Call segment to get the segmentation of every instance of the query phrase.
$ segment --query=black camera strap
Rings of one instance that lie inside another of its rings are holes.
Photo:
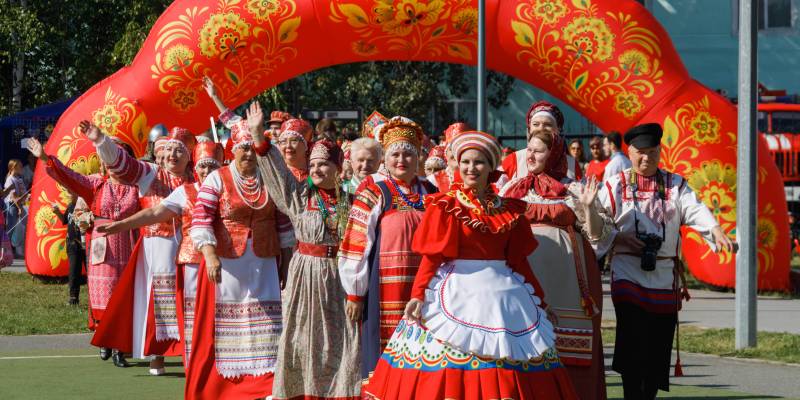
[[[657,195],[660,200],[661,205],[662,217],[661,225],[662,229],[662,242],[666,237],[666,209],[665,205],[666,193],[664,178],[661,173],[660,169],[656,171]],[[638,175],[632,167],[629,171],[629,186],[631,187],[633,203],[634,203],[634,210],[635,230],[638,237],[639,234],[639,221],[637,213],[639,210],[637,194],[638,190]]]

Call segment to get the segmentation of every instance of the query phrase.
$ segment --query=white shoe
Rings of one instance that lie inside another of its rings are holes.
[[[164,374],[165,374],[165,368],[163,367],[159,368],[150,368],[149,370],[149,374],[155,376],[160,376]]]

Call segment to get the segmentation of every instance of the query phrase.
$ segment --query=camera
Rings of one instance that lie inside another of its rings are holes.
[[[656,266],[658,252],[662,246],[663,240],[660,236],[650,233],[637,233],[637,238],[644,243],[641,256],[641,269],[645,271],[654,271]]]

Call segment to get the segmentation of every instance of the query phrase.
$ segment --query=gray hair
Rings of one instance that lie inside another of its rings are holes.
[[[382,159],[383,154],[383,150],[380,143],[376,140],[371,138],[365,137],[357,139],[351,143],[350,152],[351,159],[355,154],[357,152],[361,150],[367,150],[374,154],[378,160]]]

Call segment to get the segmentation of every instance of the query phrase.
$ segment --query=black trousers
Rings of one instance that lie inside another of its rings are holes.
[[[78,298],[80,291],[80,286],[86,283],[86,278],[82,273],[83,268],[86,266],[86,253],[82,246],[69,245],[67,251],[69,266],[68,284],[70,297]]]
[[[614,303],[617,322],[615,348],[612,368],[622,375],[625,399],[653,399],[659,389],[669,391],[669,373],[673,340],[677,319],[677,312],[669,313],[655,313],[647,311],[637,305],[625,302]]]

